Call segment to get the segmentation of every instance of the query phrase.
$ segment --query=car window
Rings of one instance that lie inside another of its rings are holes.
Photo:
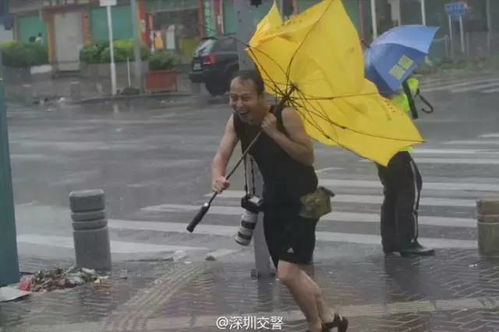
[[[222,39],[217,40],[214,46],[213,50],[217,52],[235,52],[237,51],[237,47],[236,42],[234,38],[224,38]]]
[[[194,53],[194,56],[202,56],[207,54],[211,52],[212,49],[215,44],[216,40],[214,39],[206,39],[208,40],[201,41],[201,42],[196,49]]]

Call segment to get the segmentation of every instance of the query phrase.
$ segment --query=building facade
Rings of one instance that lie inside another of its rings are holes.
[[[83,45],[93,42],[106,42],[108,38],[108,28],[105,8],[99,6],[99,0],[10,0],[10,10],[13,21],[14,39],[28,43],[35,39],[40,40],[48,49],[50,62],[59,70],[77,70],[79,66],[79,51]],[[137,0],[137,7],[139,32],[143,43],[153,50],[166,49],[177,52],[185,63],[189,63],[193,52],[200,39],[210,36],[235,33],[237,27],[234,10],[234,0]],[[445,4],[458,0],[342,0],[348,13],[359,32],[359,36],[367,42],[394,26],[410,24],[425,24],[440,27],[437,38],[435,51],[443,56],[448,52],[451,33],[454,41],[459,39],[459,23],[453,19],[449,25],[449,19],[445,11]],[[490,51],[499,41],[495,36],[499,30],[499,0],[459,0],[466,2],[469,8],[463,18],[467,44],[466,48],[470,54],[486,49]],[[130,0],[118,0],[118,4],[112,8],[114,39],[132,39],[133,35]],[[304,10],[321,0],[277,0],[283,9],[284,16],[289,17]],[[272,4],[274,0],[263,0],[261,5],[254,9],[255,23],[263,17]],[[10,34],[1,30],[3,38],[9,38]]]

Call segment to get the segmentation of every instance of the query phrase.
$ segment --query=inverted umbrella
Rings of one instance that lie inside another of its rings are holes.
[[[365,51],[365,63],[366,77],[376,85],[382,95],[392,95],[402,88],[402,84],[414,71],[421,63],[428,54],[431,44],[439,27],[429,27],[421,25],[409,25],[392,28],[373,41]]]
[[[333,146],[340,146],[385,166],[393,155],[401,149],[422,142],[421,136],[408,117],[387,99],[380,96],[375,85],[364,77],[364,60],[358,35],[340,0],[325,0],[283,23],[277,17],[278,11],[275,5],[261,22],[247,49],[264,79],[266,91],[277,97],[289,96],[289,103],[298,113],[303,121],[305,129],[310,136],[321,143]]]

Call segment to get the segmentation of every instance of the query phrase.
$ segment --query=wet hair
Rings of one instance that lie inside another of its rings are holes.
[[[254,84],[258,95],[262,95],[264,92],[264,83],[262,78],[257,70],[244,70],[237,72],[234,77],[244,81],[251,80]]]

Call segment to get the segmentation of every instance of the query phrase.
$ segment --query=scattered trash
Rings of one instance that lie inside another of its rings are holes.
[[[175,262],[179,262],[179,261],[183,260],[188,257],[187,253],[185,251],[181,250],[176,250],[178,251],[175,251],[171,258],[171,260]]]
[[[83,268],[70,267],[65,269],[61,268],[57,268],[52,270],[43,270],[31,275],[23,276],[19,285],[19,289],[23,291],[42,292],[60,289],[72,288],[87,283],[95,283],[99,284],[103,280],[109,278],[105,276],[99,276],[95,270],[91,269]]]
[[[26,275],[22,277],[19,284],[19,290],[24,291],[30,291],[33,278],[33,275]]]
[[[26,296],[30,295],[31,293],[27,291],[19,290],[13,287],[8,286],[6,287],[0,287],[0,303],[2,302],[6,302],[13,301]]]

